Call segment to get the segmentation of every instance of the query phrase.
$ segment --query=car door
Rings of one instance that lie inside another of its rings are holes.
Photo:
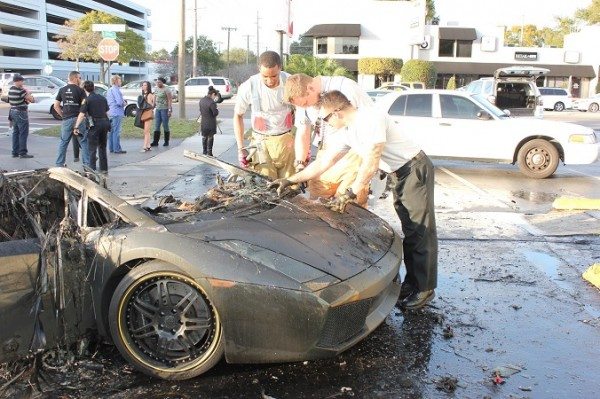
[[[437,152],[437,144],[430,133],[436,121],[432,118],[433,112],[432,94],[427,94],[402,94],[394,101],[388,111],[390,117],[394,124],[400,125],[405,133],[414,141],[421,146],[426,153],[430,153]],[[402,93],[409,93],[407,91]]]
[[[439,94],[437,100],[439,100],[439,115],[436,123],[430,134],[435,142],[435,151],[429,155],[469,159],[506,160],[511,158],[514,145],[510,132],[503,131],[504,121],[492,118],[480,117],[482,111],[489,115],[488,111],[469,97],[450,94]]]

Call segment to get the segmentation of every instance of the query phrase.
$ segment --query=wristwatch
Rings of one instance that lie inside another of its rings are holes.
[[[295,160],[294,163],[294,167],[296,167],[300,165],[306,166],[307,164],[307,162],[302,160]]]

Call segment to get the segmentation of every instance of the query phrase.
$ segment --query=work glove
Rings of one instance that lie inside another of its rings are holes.
[[[238,152],[239,165],[243,168],[247,168],[248,167],[250,163],[247,159],[248,153],[248,151],[244,149],[240,149]]]
[[[332,210],[340,213],[344,213],[346,208],[347,204],[356,200],[357,196],[349,187],[344,193],[333,199],[327,203],[325,205]]]
[[[280,178],[275,180],[268,184],[268,189],[276,189],[276,191],[279,197],[282,197],[286,189],[294,184],[294,183],[289,180],[284,178]]]

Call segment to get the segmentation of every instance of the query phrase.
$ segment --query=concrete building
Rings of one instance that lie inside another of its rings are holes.
[[[59,48],[54,37],[61,32],[61,27],[68,19],[76,19],[93,10],[102,11],[124,19],[127,26],[148,41],[151,37],[148,31],[150,24],[148,18],[150,11],[128,0],[0,0],[0,71],[15,72],[26,74],[44,74],[51,70],[50,74],[66,80],[68,72],[75,69],[75,63],[58,59]],[[125,80],[137,79],[147,75],[148,69],[144,62],[133,62],[128,65],[111,64],[111,73],[117,73],[125,76]],[[80,62],[79,69],[85,79],[100,81],[100,71],[98,63]]]
[[[425,60],[434,63],[438,72],[436,88],[445,88],[449,79],[454,75],[458,86],[462,86],[481,77],[492,76],[497,68],[515,65],[530,65],[550,69],[548,75],[539,79],[538,86],[561,87],[569,89],[574,97],[587,97],[595,93],[600,56],[595,47],[600,40],[600,26],[584,27],[580,32],[567,35],[563,48],[508,47],[504,42],[504,27],[466,27],[454,22],[447,22],[447,26],[437,25],[424,25],[425,0],[403,1],[360,0],[362,9],[369,9],[368,13],[356,13],[356,7],[340,8],[334,13],[325,8],[313,15],[316,23],[304,35],[314,38],[313,51],[314,57],[333,58],[356,75],[360,85],[367,89],[375,88],[377,80],[373,76],[358,75],[357,62],[362,57],[380,57],[401,59],[405,62],[411,59]]]

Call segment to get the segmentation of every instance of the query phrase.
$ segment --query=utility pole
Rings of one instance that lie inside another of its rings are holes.
[[[252,36],[250,35],[242,35],[246,37],[247,41],[247,49],[246,60],[246,64],[249,64],[249,38]]]
[[[230,32],[235,30],[236,32],[237,28],[231,27],[222,27],[222,30],[226,30],[227,32],[227,78],[231,77],[230,76]]]
[[[259,12],[257,11],[256,25],[257,25],[256,39],[257,43],[256,45],[257,49],[256,56],[258,57],[260,53],[259,38],[259,22],[260,18],[259,16]]]
[[[197,74],[197,35],[198,37],[197,30],[198,21],[197,10],[197,0],[194,0],[194,26],[193,47],[192,72],[191,76],[196,76]]]
[[[185,0],[181,0],[180,5],[180,35],[179,39],[178,60],[178,79],[179,101],[179,118],[184,119],[186,118],[185,111]]]

